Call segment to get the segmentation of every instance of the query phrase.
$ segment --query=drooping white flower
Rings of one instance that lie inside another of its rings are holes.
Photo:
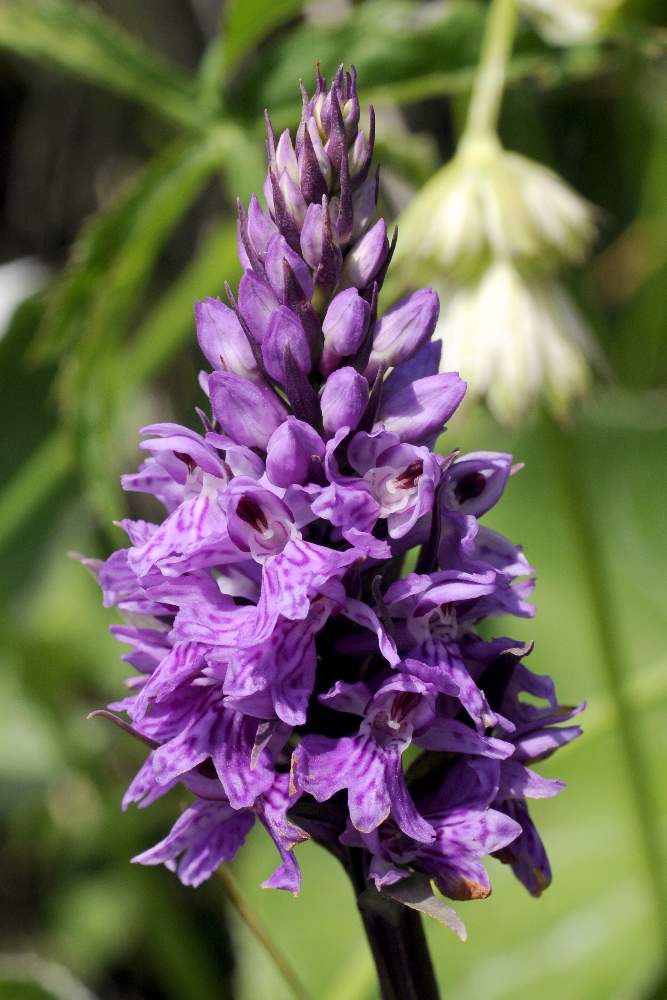
[[[594,209],[553,171],[519,154],[504,150],[496,140],[474,140],[463,143],[460,152],[432,178],[418,194],[401,219],[401,237],[397,249],[397,258],[403,261],[429,261],[442,274],[468,278],[495,257],[508,258],[532,269],[546,272],[555,269],[563,263],[576,263],[582,260],[594,239],[596,227]]]
[[[622,0],[519,0],[520,8],[525,15],[530,18],[547,41],[557,45],[568,45],[591,41],[602,33],[606,25],[621,4]]]
[[[573,401],[586,395],[590,381],[590,364],[597,356],[587,323],[562,283],[552,276],[525,275],[508,259],[497,259],[475,280],[443,289],[441,317],[435,335],[443,340],[447,368],[458,371],[468,384],[468,398],[484,399],[497,421],[507,425],[517,424],[542,395],[557,416],[564,417]]]

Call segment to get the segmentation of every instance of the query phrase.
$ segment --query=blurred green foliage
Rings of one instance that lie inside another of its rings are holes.
[[[153,417],[189,420],[197,399],[192,303],[238,278],[233,204],[262,185],[262,108],[271,106],[277,126],[294,124],[298,111],[297,78],[309,79],[316,59],[327,73],[342,60],[358,65],[363,99],[377,102],[381,126],[379,153],[389,183],[388,214],[451,153],[479,51],[485,4],[469,0],[444,3],[378,2],[327,8],[324,22],[297,0],[231,0],[222,11],[205,2],[190,61],[171,58],[165,39],[180,35],[187,5],[168,6],[178,23],[169,31],[164,7],[107,3],[103,8],[71,0],[5,0],[0,7],[1,87],[47,104],[46,91],[67,75],[102,116],[119,104],[132,164],[105,192],[63,258],[56,252],[51,285],[19,308],[0,344],[1,426],[0,541],[3,551],[0,693],[4,710],[0,738],[0,997],[281,998],[291,995],[266,955],[228,906],[220,883],[189,892],[163,871],[132,867],[127,859],[164,834],[180,805],[178,791],[146,812],[119,813],[119,798],[142,755],[119,734],[84,718],[89,710],[118,696],[125,673],[94,583],[65,553],[105,554],[111,522],[125,513],[116,478],[136,461],[136,429]],[[651,808],[667,835],[667,788],[661,768],[667,746],[664,572],[667,555],[663,500],[667,491],[667,339],[663,334],[667,302],[667,51],[659,4],[630,3],[608,40],[567,50],[549,48],[524,27],[513,56],[500,131],[509,146],[549,163],[603,210],[601,244],[575,289],[608,355],[613,373],[557,448],[541,417],[509,437],[480,413],[466,424],[452,421],[447,444],[510,450],[526,464],[491,523],[522,543],[540,574],[537,620],[523,626],[523,638],[536,638],[536,669],[555,674],[565,701],[588,698],[587,736],[556,759],[556,772],[571,784],[562,798],[536,809],[555,868],[555,884],[540,902],[527,897],[498,864],[493,867],[495,894],[488,902],[461,905],[470,939],[464,947],[437,925],[428,929],[435,961],[448,998],[605,1000],[654,996],[664,957],[654,914],[655,894],[667,895],[667,879],[646,871],[617,707],[603,664],[611,641],[624,667],[623,696],[640,714]],[[373,972],[350,890],[332,860],[310,844],[302,848],[306,887],[299,901],[256,888],[272,865],[271,846],[255,835],[233,868],[245,894],[316,998],[366,1000],[374,996]],[[602,643],[589,565],[600,560],[611,635]],[[588,540],[581,523],[593,524],[597,541]],[[21,252],[40,252],[24,239]]]

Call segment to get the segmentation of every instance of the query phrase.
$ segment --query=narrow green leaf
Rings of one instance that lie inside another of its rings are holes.
[[[273,30],[300,12],[304,4],[304,0],[274,0],[270,4],[264,0],[231,0],[226,9],[226,22],[222,39],[222,47],[228,74],[250,49],[261,41]]]
[[[67,348],[80,337],[84,317],[114,257],[121,251],[130,235],[143,206],[172,171],[182,155],[183,144],[179,143],[161,152],[140,175],[125,187],[113,205],[90,219],[74,244],[67,267],[49,294],[45,316],[40,326],[32,349],[34,361],[59,360]]]
[[[292,125],[299,110],[299,97],[293,81],[302,75],[308,85],[317,60],[329,77],[343,60],[357,66],[362,104],[412,103],[446,95],[468,92],[477,63],[487,6],[477,0],[459,0],[428,12],[405,0],[368,0],[362,5],[355,5],[337,24],[305,23],[272,44],[255,59],[231,96],[240,115],[256,117],[268,105],[276,129]],[[596,45],[558,50],[544,46],[536,36],[528,33],[519,36],[508,70],[508,81],[528,79],[544,88],[587,77],[607,66],[615,53]]]
[[[136,331],[131,343],[123,354],[117,367],[118,391],[120,396],[137,388],[157,373],[193,333],[195,300],[221,293],[225,279],[233,282],[238,275],[240,267],[236,253],[236,228],[234,223],[226,221],[212,230],[187,268],[153,308]]]
[[[100,85],[114,92],[144,104],[162,116],[190,129],[202,122],[195,102],[195,88],[192,80],[158,54],[152,51],[93,6],[71,0],[6,0],[0,7],[0,46],[43,64],[49,64]]]
[[[20,469],[0,494],[0,548],[21,527],[39,504],[49,497],[59,484],[63,482],[71,466],[71,452],[67,436],[61,429],[53,432],[24,462]]]
[[[226,157],[234,152],[236,133],[231,136],[226,128],[220,127],[209,133],[207,138],[177,143],[168,156],[168,166],[148,189],[144,188],[144,196],[137,205],[124,239],[113,261],[107,260],[104,275],[92,298],[90,314],[85,323],[78,359],[84,378],[88,373],[89,364],[96,362],[100,347],[109,348],[111,342],[119,339],[128,330],[128,322],[145,288],[159,254],[171,232],[214,172],[220,168]]]

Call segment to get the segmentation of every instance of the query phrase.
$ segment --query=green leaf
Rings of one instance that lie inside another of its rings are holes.
[[[69,470],[71,462],[71,452],[66,434],[61,430],[55,430],[43,442],[24,462],[15,475],[3,489],[0,495],[0,549],[22,525],[39,504],[49,497],[65,478]]]
[[[90,220],[74,245],[67,268],[49,294],[45,316],[40,325],[33,349],[35,361],[60,360],[65,351],[87,333],[90,309],[109,309],[116,319],[127,313],[136,300],[159,251],[170,231],[217,166],[229,174],[229,185],[245,197],[261,183],[263,161],[259,153],[250,150],[251,140],[244,130],[231,122],[211,130],[206,138],[195,141],[181,140],[161,152],[119,196],[114,204]]]
[[[300,12],[304,4],[304,0],[274,0],[270,4],[264,0],[232,0],[226,6],[226,21],[222,38],[222,48],[228,74],[242,57],[274,30]]]
[[[225,278],[232,283],[239,274],[240,268],[237,256],[235,223],[226,222],[214,228],[204,241],[188,267],[157,303],[139,326],[131,343],[121,358],[117,368],[120,395],[134,390],[158,372],[193,333],[194,302],[206,296],[221,294]]]
[[[157,113],[188,128],[201,124],[200,114],[195,104],[195,90],[193,82],[176,67],[148,48],[92,5],[67,0],[6,0],[0,7],[0,46],[43,64],[51,65],[102,86],[109,90],[144,104]]]
[[[433,893],[430,880],[424,876],[413,875],[379,891],[373,885],[369,885],[359,897],[359,904],[370,909],[378,909],[381,913],[387,905],[387,900],[392,900],[426,915],[452,930],[462,941],[466,941],[466,929],[456,911]]]
[[[293,125],[299,109],[299,95],[294,81],[302,76],[308,85],[313,76],[315,62],[320,62],[323,72],[330,77],[341,62],[357,66],[362,104],[407,103],[469,91],[477,63],[487,6],[474,0],[461,0],[427,10],[407,0],[373,0],[353,7],[347,17],[335,24],[306,23],[279,39],[256,58],[230,97],[239,113],[255,118],[268,106],[277,129]],[[519,35],[508,70],[509,81],[527,78],[545,87],[588,76],[601,68],[605,54],[599,46],[589,46],[585,51],[548,49],[532,34]]]

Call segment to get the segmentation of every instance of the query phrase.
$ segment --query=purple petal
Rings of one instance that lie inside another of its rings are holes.
[[[202,302],[196,303],[195,312],[198,342],[202,351],[213,368],[217,370],[227,370],[245,378],[259,378],[259,373],[250,345],[235,313],[218,299],[208,297]]]
[[[167,836],[152,848],[133,858],[133,862],[148,865],[164,864],[176,872],[183,885],[197,886],[210,877],[220,864],[233,858],[242,845],[256,818],[250,811],[235,813],[228,804],[206,802],[199,799],[180,816]]]
[[[439,313],[439,302],[437,294],[432,289],[423,289],[410,295],[391,308],[377,323],[374,330],[372,350],[367,368],[364,374],[370,381],[374,378],[381,364],[391,367],[406,361],[418,352],[426,342],[430,340],[436,325]]]
[[[501,781],[498,796],[501,799],[548,798],[557,795],[565,788],[565,784],[561,781],[543,778],[535,772],[514,760],[506,760],[501,767]]]
[[[379,423],[387,430],[396,433],[404,442],[419,443],[430,440],[442,432],[445,423],[459,405],[466,391],[466,383],[462,381],[456,373],[445,373],[424,378],[393,393],[384,395],[379,414]]]
[[[359,294],[356,288],[349,288],[335,295],[329,306],[323,321],[324,346],[320,366],[321,373],[326,376],[336,368],[341,359],[355,354],[359,349],[366,335],[370,316],[370,306]]]
[[[434,828],[418,811],[407,789],[403,772],[400,754],[395,750],[386,756],[385,778],[387,790],[391,805],[391,813],[399,828],[409,837],[421,843],[428,843],[434,840],[436,835]],[[357,828],[362,829],[356,822]]]
[[[286,488],[294,484],[305,485],[319,469],[321,475],[321,463],[324,457],[324,444],[315,430],[307,424],[292,417],[288,418],[274,433],[268,443],[267,452],[266,472],[269,480],[277,486]]]
[[[329,377],[324,387],[320,401],[324,428],[327,437],[332,437],[342,426],[355,430],[368,404],[369,388],[367,380],[351,367],[346,367],[333,372]]]
[[[456,461],[448,469],[446,491],[447,505],[450,509],[457,510],[479,517],[491,509],[500,498],[512,468],[512,457],[508,454],[485,452],[469,453]]]
[[[285,274],[283,262],[286,261],[294,274],[305,299],[310,299],[313,291],[313,283],[311,271],[301,257],[292,250],[282,235],[276,235],[271,240],[268,247],[265,263],[266,273],[273,290],[280,300],[284,301],[285,289]]]
[[[466,754],[476,754],[497,759],[504,759],[510,757],[514,751],[514,744],[492,737],[481,736],[468,726],[454,719],[439,718],[434,720],[431,726],[424,732],[414,737],[414,742],[425,749]]]
[[[238,295],[238,305],[243,317],[254,337],[261,343],[264,339],[271,317],[280,304],[278,299],[269,284],[253,271],[246,271],[241,279]]]
[[[343,269],[342,280],[348,284],[360,289],[366,288],[381,269],[389,251],[385,220],[381,219],[347,252]]]
[[[254,384],[236,375],[225,372],[215,372],[210,379],[211,401],[214,415],[224,430],[239,444],[265,449],[272,434],[287,416],[287,410],[274,393],[266,387]]]
[[[262,352],[264,363],[268,372],[275,380],[284,384],[286,380],[284,365],[286,344],[289,344],[294,358],[300,370],[307,374],[311,367],[311,356],[307,338],[302,323],[292,310],[285,306],[280,306],[272,315],[265,337],[262,343]]]

